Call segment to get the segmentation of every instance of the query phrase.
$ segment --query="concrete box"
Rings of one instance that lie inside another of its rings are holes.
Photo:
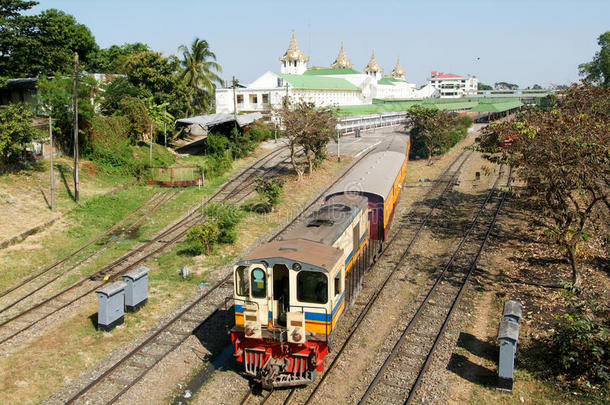
[[[125,283],[121,281],[117,281],[96,292],[98,296],[98,330],[102,330],[109,331],[118,325],[122,324],[124,320],[125,291]]]
[[[150,270],[146,267],[142,266],[122,276],[126,285],[125,296],[125,307],[127,312],[135,312],[146,304],[148,296],[148,274]]]
[[[514,375],[514,360],[517,347],[519,332],[519,323],[509,320],[505,320],[500,323],[498,334],[498,339],[500,343],[498,374],[498,386],[503,389],[512,390]]]

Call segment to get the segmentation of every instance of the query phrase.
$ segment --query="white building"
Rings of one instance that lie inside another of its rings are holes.
[[[431,76],[428,80],[428,84],[438,90],[441,98],[449,98],[464,97],[470,95],[476,95],[478,88],[478,81],[476,77],[472,76],[463,77],[455,74],[432,71]]]
[[[335,106],[371,104],[374,98],[406,99],[431,97],[439,93],[429,84],[418,90],[414,84],[406,82],[406,73],[398,60],[391,75],[384,77],[382,68],[376,60],[374,52],[363,73],[353,69],[353,64],[347,56],[342,43],[337,57],[330,68],[316,67],[307,67],[308,58],[298,47],[293,30],[287,51],[280,58],[280,73],[267,72],[247,86],[216,89],[216,113],[247,112],[266,112],[279,105],[286,96],[292,101],[296,102],[300,100],[310,101],[320,106]]]

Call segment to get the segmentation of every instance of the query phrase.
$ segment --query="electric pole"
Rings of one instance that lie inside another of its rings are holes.
[[[151,123],[150,128],[150,140],[149,159],[149,165],[151,168],[152,170],[152,164],[153,146],[153,126]]]
[[[232,78],[233,95],[234,107],[234,114],[235,118],[237,114],[236,103],[236,87],[237,81],[234,75]]]
[[[74,133],[74,198],[77,203],[79,199],[79,187],[78,164],[79,149],[78,144],[78,53],[74,51],[74,76],[73,99],[73,111]]]
[[[49,133],[50,141],[50,181],[51,203],[51,211],[54,211],[55,205],[55,188],[53,159],[53,142],[52,123],[52,119],[50,114],[48,120]]]

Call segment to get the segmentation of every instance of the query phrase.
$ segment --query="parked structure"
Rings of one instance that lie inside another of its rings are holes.
[[[439,91],[441,98],[448,98],[463,97],[477,94],[478,86],[478,81],[476,77],[472,76],[461,76],[451,73],[447,73],[432,71],[431,76],[428,80],[429,85],[430,85]]]
[[[216,89],[216,113],[247,112],[267,112],[279,105],[286,96],[292,101],[305,100],[321,106],[363,105],[370,104],[374,98],[401,98],[405,99],[433,97],[438,91],[429,84],[418,90],[415,84],[406,82],[406,73],[398,59],[391,74],[383,77],[383,68],[379,65],[373,52],[369,62],[361,72],[354,69],[353,64],[348,57],[342,43],[337,57],[330,67],[307,67],[308,57],[300,50],[293,31],[287,50],[280,58],[280,73],[267,72],[246,87],[237,86]]]

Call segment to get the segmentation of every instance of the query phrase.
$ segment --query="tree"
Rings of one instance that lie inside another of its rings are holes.
[[[440,155],[450,132],[456,125],[455,118],[453,114],[433,108],[417,105],[413,105],[407,113],[406,122],[406,129],[410,131],[413,146],[411,149],[414,155],[427,157],[430,164],[433,155]]]
[[[585,77],[585,80],[592,83],[598,83],[606,87],[610,86],[610,30],[599,36],[598,43],[601,48],[595,55],[592,61],[590,62],[579,65],[579,71],[580,75]]]
[[[503,121],[492,125],[484,130],[480,143],[483,149],[490,152],[503,151],[495,157],[515,166],[518,175],[527,185],[532,197],[539,203],[545,218],[549,240],[555,243],[568,260],[572,270],[572,283],[579,284],[581,280],[581,271],[578,260],[582,242],[588,239],[588,224],[593,220],[596,207],[610,209],[610,149],[608,145],[610,138],[610,90],[602,87],[572,85],[565,93],[563,97],[552,99],[547,108],[536,108],[528,110],[513,121]],[[503,147],[505,139],[511,139],[511,146],[507,149]]]
[[[505,89],[510,90],[516,90],[520,87],[516,84],[505,82],[497,82],[495,83],[494,84],[494,88],[497,90]]]
[[[88,28],[84,25],[77,23],[74,17],[56,9],[50,9],[42,12],[38,15],[32,16],[14,17],[11,23],[15,28],[12,32],[14,36],[9,42],[9,55],[2,67],[2,75],[13,77],[48,75],[58,72],[67,73],[72,69],[73,53],[78,52],[81,63],[86,66],[94,60],[98,47],[93,36]]]
[[[32,17],[22,16],[21,13],[30,9],[39,3],[35,1],[11,0],[2,0],[0,8],[0,76],[15,77],[20,75],[14,71],[15,67],[12,58],[15,51],[22,47],[31,45],[28,40],[31,34],[32,22]]]
[[[337,120],[335,110],[329,107],[316,107],[313,102],[301,101],[293,105],[285,101],[281,107],[274,112],[279,118],[284,129],[283,134],[287,141],[290,150],[291,158],[291,164],[301,180],[305,170],[299,165],[296,154],[300,149],[304,152],[310,175],[315,168],[315,164],[316,158],[322,155],[328,142],[336,133]]]
[[[108,48],[100,49],[97,53],[90,69],[92,71],[99,73],[123,73],[122,68],[127,56],[150,50],[148,45],[138,42],[134,43],[126,43],[120,46],[116,45],[113,45]]]
[[[9,104],[6,108],[0,109],[0,170],[4,171],[19,163],[23,157],[27,147],[34,141],[41,137],[40,131],[33,128],[32,121],[35,115],[30,106],[23,103]]]
[[[134,144],[138,141],[151,139],[147,137],[150,135],[150,127],[152,122],[146,105],[143,101],[135,97],[129,97],[129,96],[122,99],[119,103],[119,107],[115,115],[126,117],[128,124],[127,136],[131,143]]]
[[[175,57],[165,58],[160,53],[151,51],[146,51],[126,56],[122,68],[128,80],[132,85],[145,92],[145,98],[152,96],[155,104],[169,103],[167,111],[173,116],[180,117],[184,116],[189,110],[192,91],[178,76],[179,62]]]
[[[194,111],[199,110],[204,111],[208,110],[214,97],[215,87],[216,84],[221,85],[222,81],[218,74],[222,72],[222,68],[216,61],[216,55],[211,51],[207,41],[195,38],[191,45],[190,50],[186,45],[182,45],[178,48],[178,52],[182,52],[183,58],[180,63],[182,71],[180,76],[192,90],[192,97],[191,106]]]
[[[532,87],[533,90],[540,90],[543,88],[538,84],[534,84]]]
[[[38,82],[38,94],[40,104],[50,111],[54,121],[53,129],[55,141],[65,153],[73,153],[73,116],[72,112],[73,88],[73,77],[63,76],[58,73],[54,78],[41,77]],[[91,146],[90,137],[91,124],[95,113],[95,109],[99,96],[97,81],[90,75],[81,75],[79,79],[79,87],[78,91],[79,97],[78,109],[79,133],[79,152],[87,152]]]
[[[103,93],[103,98],[101,102],[101,110],[104,115],[112,115],[118,111],[121,100],[127,97],[134,97],[142,99],[146,99],[152,97],[152,92],[145,88],[138,87],[132,84],[127,77],[117,77],[114,81],[102,85]]]
[[[478,83],[478,90],[493,90],[493,87],[489,85],[479,82]]]

